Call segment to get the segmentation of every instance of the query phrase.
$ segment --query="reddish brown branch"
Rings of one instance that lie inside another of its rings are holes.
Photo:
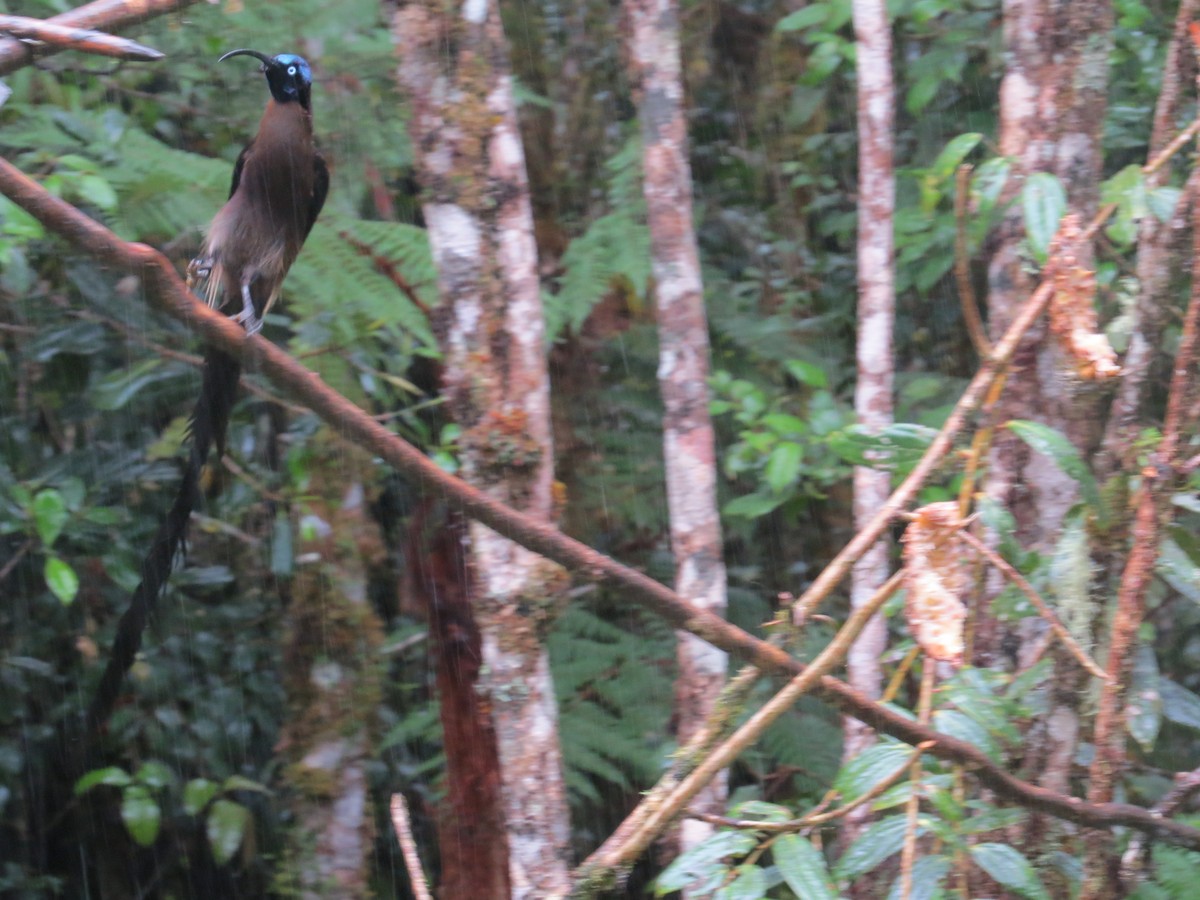
[[[112,32],[190,5],[196,0],[95,0],[95,1],[45,21],[48,25],[74,29],[93,29]],[[47,44],[32,46],[14,38],[0,38],[0,75],[4,75],[31,63],[37,58],[61,51],[64,47]]]
[[[152,48],[127,39],[88,29],[68,27],[37,19],[20,16],[0,15],[0,31],[16,38],[38,41],[61,50],[71,50],[131,61],[156,61],[164,58],[164,54]]]
[[[556,528],[517,512],[449,474],[326,385],[316,375],[260,336],[248,337],[238,324],[194,299],[168,260],[149,246],[124,241],[65,202],[54,197],[5,160],[0,160],[0,191],[48,227],[105,264],[135,273],[145,279],[148,297],[156,308],[190,325],[202,339],[239,358],[256,363],[263,374],[285,393],[331,424],[341,437],[375,454],[402,473],[423,482],[466,513],[506,537],[579,573],[582,577],[621,585],[627,598],[642,603],[674,627],[684,629],[767,671],[795,676],[806,667],[785,652],[710,613],[697,609],[660,583],[560,533]],[[1017,779],[970,743],[936,732],[860,695],[840,680],[826,675],[815,693],[844,713],[914,746],[929,741],[931,755],[961,765],[1000,798],[1092,828],[1130,827],[1171,843],[1200,851],[1200,829],[1154,815],[1147,809],[1124,803],[1091,803]],[[1049,291],[1037,292],[1012,327],[1027,327],[1045,307]],[[1006,335],[985,371],[995,371],[1017,340],[1020,331]]]

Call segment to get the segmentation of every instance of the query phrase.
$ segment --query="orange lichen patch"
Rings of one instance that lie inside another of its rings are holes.
[[[1074,362],[1077,374],[1085,380],[1101,380],[1118,375],[1121,370],[1116,361],[1116,356],[1105,335],[1099,329],[1094,303],[1096,289],[1095,272],[1080,264],[1083,240],[1079,217],[1070,212],[1063,219],[1059,229],[1050,244],[1047,276],[1053,280],[1054,292],[1048,311],[1050,330],[1062,348]]]
[[[961,598],[968,586],[969,574],[957,534],[962,523],[956,502],[942,502],[927,505],[916,511],[903,536],[903,557],[905,566],[906,614],[911,632],[923,651],[931,658],[960,666],[963,661],[963,626],[966,610]]]

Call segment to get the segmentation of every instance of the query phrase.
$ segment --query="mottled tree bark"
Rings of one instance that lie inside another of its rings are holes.
[[[725,569],[717,504],[715,441],[709,410],[709,345],[698,250],[692,224],[692,185],[684,111],[677,0],[626,0],[625,9],[631,25],[630,52],[638,92],[643,141],[643,182],[648,214],[660,352],[658,378],[664,404],[664,453],[671,540],[676,565],[675,590],[692,603],[721,615],[726,607]],[[685,742],[705,723],[725,679],[727,655],[694,635],[680,632],[677,654],[679,664],[675,708],[680,743]],[[716,778],[693,800],[694,809],[719,814],[725,812],[726,778]],[[681,848],[690,847],[711,833],[711,825],[688,818],[680,827]]]
[[[506,45],[495,0],[469,0],[450,13],[438,0],[422,0],[400,9],[393,28],[401,55],[400,82],[412,100],[411,135],[424,194],[423,208],[439,278],[440,302],[432,322],[444,355],[443,386],[450,414],[464,428],[460,442],[463,477],[494,497],[547,522],[553,517],[553,460],[543,322],[524,154],[517,127]],[[512,897],[544,897],[567,889],[568,820],[558,744],[556,708],[543,636],[558,611],[565,571],[474,521],[470,527],[472,573],[484,664],[479,685],[491,710],[499,748]]]
[[[1024,178],[1036,172],[1051,172],[1062,181],[1070,208],[1085,221],[1095,212],[1102,159],[1101,136],[1106,100],[1106,78],[1113,10],[1107,0],[1005,0],[1002,11],[1007,66],[1000,87],[1000,153],[1017,161],[1010,191],[1020,190]],[[1099,393],[1079,380],[1048,333],[1044,319],[1030,331],[1016,351],[996,420],[1029,419],[1047,423],[1063,432],[1086,458],[1098,447]],[[1067,512],[1078,499],[1077,484],[1047,457],[1035,453],[1005,429],[997,430],[985,492],[1010,510],[1016,522],[1016,536],[1024,546],[1051,553]],[[1083,694],[1081,669],[1060,654],[1050,714],[1032,727],[1023,749],[1026,769],[1038,773],[1039,784],[1055,790],[1066,789],[1079,732],[1078,701]],[[1002,333],[1036,284],[1020,251],[1024,230],[1019,202],[1013,206],[1000,227],[998,246],[989,263],[989,327],[994,337]],[[977,657],[984,662],[1000,662],[999,634],[984,628],[976,642]],[[1034,823],[1026,834],[1032,840],[1043,823]],[[1043,626],[1038,620],[1028,620],[1035,629]]]
[[[892,75],[890,27],[884,0],[853,0],[853,16],[856,45],[858,152],[857,278],[858,282],[855,411],[859,424],[878,431],[893,422],[893,358],[894,290],[893,271],[895,186],[893,172],[894,89]],[[881,657],[886,645],[887,629],[883,616],[877,616],[864,628],[847,657],[848,680],[854,688],[873,699],[881,695]],[[854,468],[854,527],[861,528],[874,516],[890,494],[889,473],[862,466]],[[869,600],[888,577],[888,540],[882,539],[852,567],[851,604],[856,608]],[[874,731],[859,719],[843,718],[844,758],[849,761],[874,741]],[[865,818],[869,808],[850,819],[851,826]]]
[[[290,760],[283,779],[291,792],[295,823],[289,834],[287,868],[295,877],[300,898],[347,900],[369,896],[369,863],[376,834],[365,769],[370,758],[370,728],[380,701],[379,649],[383,630],[367,599],[370,562],[381,562],[385,555],[379,529],[369,518],[363,479],[371,469],[368,455],[331,447],[327,439],[317,460],[304,509],[306,524],[296,558],[301,559],[288,608],[283,672],[289,701],[289,719],[282,729],[279,746]]]

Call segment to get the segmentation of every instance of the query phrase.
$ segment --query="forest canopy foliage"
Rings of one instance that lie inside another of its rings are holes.
[[[187,328],[149,311],[137,282],[80,255],[7,199],[0,198],[0,895],[74,896],[82,878],[106,895],[288,896],[290,796],[320,788],[291,781],[281,735],[290,723],[284,622],[318,500],[349,468],[314,415],[282,402],[251,373],[231,429],[228,466],[216,467],[191,542],[104,737],[103,763],[68,781],[59,739],[85,709],[146,547],[174,488],[199,362]],[[856,135],[850,1],[694,0],[680,4],[696,215],[713,349],[712,410],[718,430],[730,621],[757,634],[780,632],[777,597],[800,591],[850,536],[850,468],[870,463],[901,479],[922,455],[977,365],[954,284],[957,190],[969,191],[965,234],[978,294],[999,218],[1019,204],[1030,267],[1044,263],[1067,200],[1055,176],[1033,176],[1011,195],[1012,162],[997,152],[1001,6],[994,0],[900,0],[891,4],[897,80],[896,425],[875,436],[854,426]],[[215,59],[233,46],[302,52],[314,63],[316,132],[335,176],[327,205],[264,331],[332,386],[455,472],[461,434],[440,409],[437,342],[426,312],[438,302],[387,18],[374,1],[202,4],[144,26],[136,36],[167,54],[165,63],[123,66],[64,53],[5,77],[12,93],[0,109],[0,154],[127,239],[150,243],[183,265],[227,192],[230,167],[261,111],[259,76]],[[617,17],[606,0],[502,2],[529,165],[552,373],[558,479],[566,486],[563,531],[668,583],[671,578],[640,143]],[[670,760],[674,634],[663,624],[606,589],[584,592],[558,619],[549,638],[576,852],[582,857],[605,838]],[[383,549],[364,550],[371,604],[383,627],[376,739],[368,774],[378,822],[373,885],[385,896],[405,882],[385,810],[388,795],[403,791],[416,811],[418,838],[436,872],[433,826],[446,775],[434,682],[422,645],[428,623],[405,592],[407,534],[434,503],[415,486],[376,467],[366,488]],[[1200,484],[1194,471],[1173,497],[1175,520],[1163,536],[1134,669],[1133,764],[1121,790],[1128,801],[1151,807],[1169,787],[1168,774],[1200,766]],[[1095,260],[1100,322],[1118,353],[1130,338],[1137,222],[1174,217],[1190,161],[1175,162],[1167,185],[1148,189],[1141,174],[1175,6],[1118,0],[1109,63],[1103,201],[1117,204]],[[876,870],[891,890],[911,783],[902,779],[873,799],[876,820],[848,847],[826,855],[803,837],[728,830],[660,872],[636,870],[630,891],[724,886],[726,897],[831,897]],[[1103,478],[1054,427],[1018,420],[1007,427],[1078,483],[1080,499],[1060,533],[1037,548],[1015,542],[1008,509],[982,504],[1002,556],[1048,598],[1084,649],[1097,650],[1096,610],[1115,588],[1096,584],[1094,558],[1111,549],[1127,516],[1129,478]],[[908,760],[912,749],[889,738],[843,767],[837,714],[811,698],[775,723],[732,771],[731,817],[769,822],[791,819],[836,789],[843,803],[870,792]],[[1029,824],[1029,812],[962,795],[955,768],[931,761],[924,774],[930,847],[913,870],[914,896],[937,897],[953,871],[971,871],[1022,897],[1066,896],[1081,878],[1072,845],[1012,848],[1001,835]],[[1046,660],[1014,676],[1010,666],[964,669],[940,686],[931,723],[999,760],[1011,759],[1049,705]],[[893,635],[885,661],[897,706],[915,709],[914,646],[894,599],[885,609]],[[1158,846],[1143,898],[1189,897],[1200,855]],[[1014,633],[1037,613],[1016,587],[997,596],[992,612]],[[921,504],[956,499],[963,474],[951,460],[920,493]],[[1156,372],[1165,373],[1179,341],[1179,302],[1172,302]],[[0,2],[0,11],[46,18],[65,3]],[[810,659],[831,635],[819,621],[791,649]],[[1154,388],[1144,422],[1161,421],[1164,389]],[[1148,427],[1136,449],[1148,453],[1160,435]],[[753,709],[772,689],[760,683],[747,705]],[[843,596],[824,611],[841,620]]]

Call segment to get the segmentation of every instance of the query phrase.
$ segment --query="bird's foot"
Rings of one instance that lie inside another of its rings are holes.
[[[189,288],[193,288],[200,282],[206,280],[210,277],[213,265],[213,260],[208,257],[192,259],[187,266],[186,275],[186,282]]]
[[[250,286],[249,282],[244,282],[241,287],[243,305],[241,311],[233,317],[234,321],[244,326],[247,334],[252,335],[257,333],[263,328],[263,319],[257,315],[250,291]]]

